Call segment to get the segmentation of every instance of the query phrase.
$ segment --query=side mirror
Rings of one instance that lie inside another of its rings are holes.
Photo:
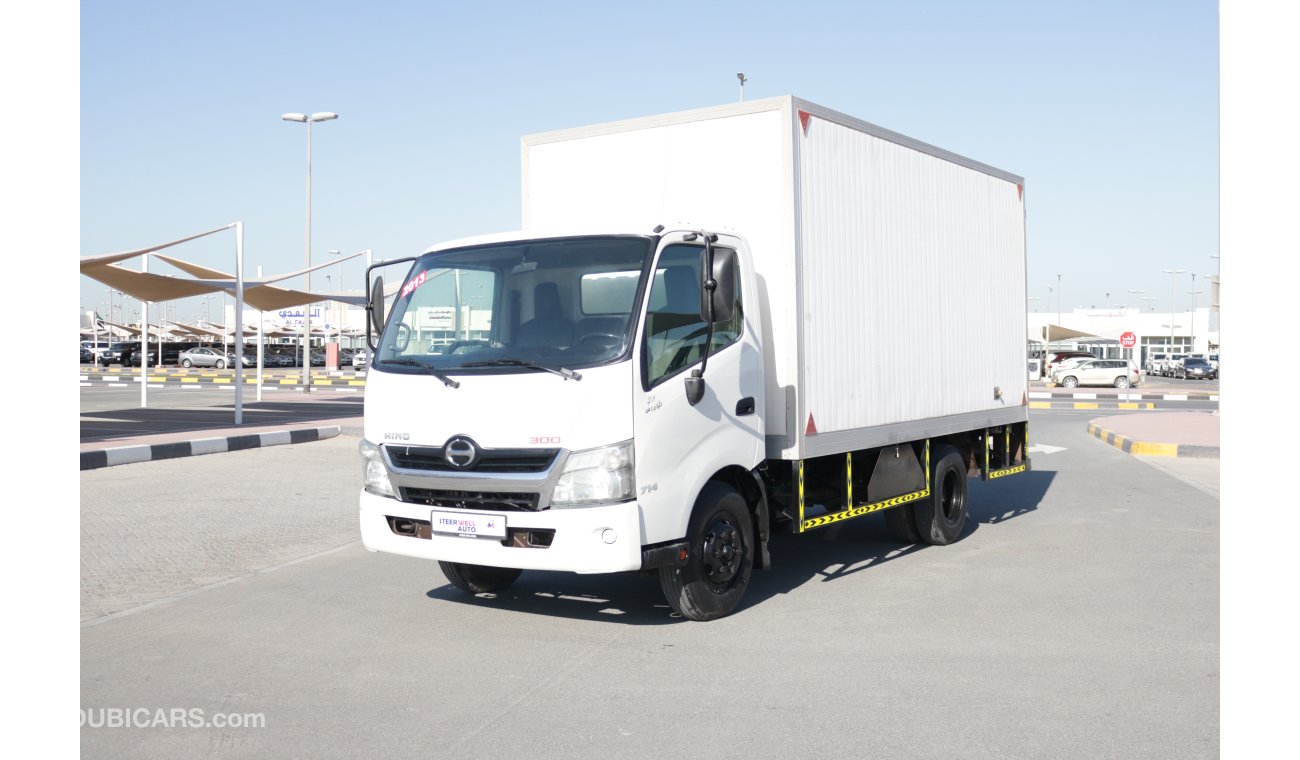
[[[384,312],[384,285],[382,277],[376,277],[371,287],[370,300],[367,305],[371,326],[377,337],[382,332],[386,316]]]
[[[366,342],[372,353],[378,353],[378,344],[381,339],[385,319],[384,310],[384,293],[382,277],[376,277],[372,285],[368,301],[366,305],[367,314],[366,331]]]
[[[713,322],[730,322],[734,315],[737,258],[735,250],[724,248],[712,248],[713,262],[712,272],[706,276],[701,291],[701,319],[707,322],[709,318],[709,303],[707,299],[712,298],[713,304]],[[701,272],[708,272],[708,253],[701,252]],[[714,287],[708,287],[711,280]]]

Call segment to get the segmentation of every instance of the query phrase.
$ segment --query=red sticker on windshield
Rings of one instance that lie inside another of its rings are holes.
[[[423,271],[407,284],[403,288],[401,295],[402,299],[406,297],[417,288],[425,283],[427,279],[427,270]]]

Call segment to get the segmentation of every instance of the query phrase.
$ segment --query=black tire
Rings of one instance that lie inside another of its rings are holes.
[[[724,617],[737,609],[748,586],[754,563],[754,534],[751,514],[744,498],[731,486],[716,481],[707,485],[695,505],[688,530],[689,557],[684,567],[659,567],[659,577],[664,594],[671,608],[683,617],[694,621],[707,621]]]
[[[226,362],[223,360],[217,360],[214,368],[220,369],[224,369],[226,366]]]
[[[1130,387],[1129,379],[1125,376],[1120,376],[1114,381],[1114,385],[1116,388],[1123,389]]]
[[[1073,388],[1078,386],[1078,381],[1076,377],[1072,376],[1068,376],[1062,379],[1062,386],[1068,388]]]
[[[453,562],[439,561],[440,568],[450,583],[459,589],[471,594],[499,592],[509,588],[521,574],[523,570],[511,568],[500,568]]]
[[[181,361],[181,367],[188,368],[192,367],[192,362],[188,358]]]
[[[891,538],[899,542],[910,545],[921,543],[922,538],[917,526],[914,505],[909,503],[885,510],[883,514],[887,531]]]
[[[968,513],[968,488],[966,463],[958,451],[950,446],[941,446],[936,449],[937,459],[931,477],[931,496],[918,503],[915,511],[917,524],[922,542],[932,545],[948,545],[959,539],[965,526]]]

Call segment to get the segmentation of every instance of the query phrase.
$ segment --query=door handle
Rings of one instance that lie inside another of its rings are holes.
[[[739,400],[736,405],[735,412],[736,416],[743,416],[753,414],[755,410],[755,401],[753,397],[746,397]]]

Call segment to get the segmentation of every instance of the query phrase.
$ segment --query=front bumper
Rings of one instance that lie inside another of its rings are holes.
[[[360,527],[365,549],[427,559],[518,569],[568,571],[587,574],[639,570],[642,565],[642,523],[639,504],[634,501],[606,506],[497,513],[505,515],[508,528],[521,531],[554,531],[549,547],[520,546],[490,538],[470,538],[432,534],[429,538],[395,533],[388,518],[401,518],[414,521],[430,521],[432,510],[426,505],[409,503],[363,491],[360,496]]]

